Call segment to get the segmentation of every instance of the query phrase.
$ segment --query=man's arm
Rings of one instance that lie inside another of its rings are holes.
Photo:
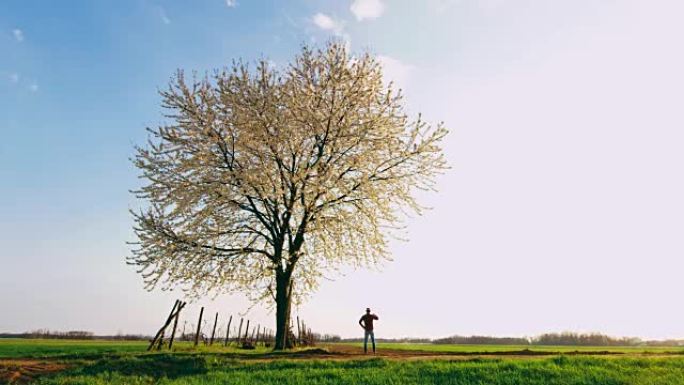
[[[375,320],[379,320],[379,317],[377,315],[373,314],[373,319]]]
[[[364,319],[362,316],[360,320],[359,318],[359,322],[358,320],[360,326],[365,330],[365,326],[363,322],[364,320]]]

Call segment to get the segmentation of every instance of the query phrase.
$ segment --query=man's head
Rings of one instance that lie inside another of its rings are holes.
[[[371,313],[371,309],[370,308],[366,308],[366,313],[369,314]]]

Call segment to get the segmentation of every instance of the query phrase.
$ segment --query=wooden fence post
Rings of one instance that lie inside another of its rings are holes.
[[[212,331],[211,337],[209,345],[213,345],[217,324],[219,312],[216,312],[215,321]]]
[[[196,347],[198,346],[199,338],[200,333],[202,324],[202,319],[204,307],[201,307],[197,329],[195,337],[194,346]]]
[[[241,332],[243,323],[243,319],[242,316],[240,322],[239,326],[238,333],[236,337],[236,345],[238,345],[239,347],[240,342]]]
[[[304,321],[302,319],[301,324],[301,326],[302,334],[300,338],[300,342],[303,346],[305,344],[306,334],[306,326]]]
[[[229,321],[227,326],[225,339],[224,344],[224,346],[228,346],[229,340],[230,328],[232,320],[232,315],[230,315]]]
[[[246,325],[245,334],[243,339],[243,343],[247,341],[249,330],[249,328],[250,320],[248,320]]]

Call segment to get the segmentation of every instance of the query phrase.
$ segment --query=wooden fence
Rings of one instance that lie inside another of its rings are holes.
[[[233,315],[226,316],[225,330],[220,324],[221,315],[217,311],[214,317],[210,335],[204,335],[203,330],[208,321],[204,318],[204,307],[201,306],[196,326],[190,324],[190,330],[195,330],[194,334],[186,333],[187,320],[183,323],[183,327],[178,339],[185,341],[193,341],[193,346],[197,347],[201,344],[206,346],[219,345],[226,347],[232,346],[243,349],[254,349],[259,346],[272,347],[275,341],[275,334],[273,330],[259,324],[255,325],[248,319],[240,317],[239,326],[235,327],[237,320],[233,324]],[[147,350],[161,350],[165,348],[172,350],[181,314],[187,303],[180,300],[176,300],[170,312],[150,343]],[[296,316],[296,335],[292,324],[288,335],[292,346],[313,346],[315,342],[314,334],[304,321]],[[170,328],[170,335],[166,336]]]

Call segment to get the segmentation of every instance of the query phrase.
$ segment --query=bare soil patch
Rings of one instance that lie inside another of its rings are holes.
[[[39,376],[63,370],[67,367],[67,365],[48,361],[44,361],[21,359],[0,359],[0,384],[25,384],[29,383]]]

